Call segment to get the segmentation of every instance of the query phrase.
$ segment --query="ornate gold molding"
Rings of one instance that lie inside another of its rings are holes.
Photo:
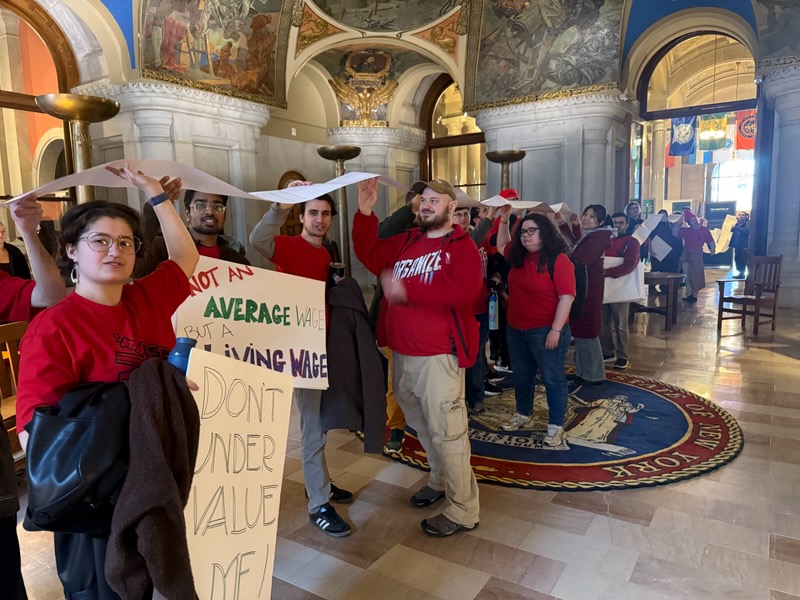
[[[457,56],[457,47],[459,40],[459,36],[456,31],[458,22],[460,21],[460,13],[455,13],[445,20],[424,31],[418,33],[413,36],[424,40],[435,45],[451,57]]]
[[[311,46],[326,38],[345,31],[334,25],[324,17],[318,14],[306,4],[303,9],[302,19],[300,23],[295,50],[295,57]]]

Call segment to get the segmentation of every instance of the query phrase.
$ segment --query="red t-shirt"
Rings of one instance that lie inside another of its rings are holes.
[[[31,317],[31,298],[32,292],[35,286],[35,282],[14,277],[10,277],[7,273],[0,271],[0,321],[28,321]]]
[[[678,237],[682,239],[684,243],[684,247],[689,250],[701,250],[704,244],[710,244],[714,242],[710,232],[706,227],[700,226],[699,228],[695,229],[691,227],[686,227],[679,229],[677,233]]]
[[[197,244],[197,248],[198,252],[201,256],[209,257],[215,259],[221,259],[221,254],[219,244],[212,247],[205,246],[201,244]]]
[[[546,264],[540,273],[538,267],[539,252],[527,254],[524,265],[520,268],[511,268],[508,278],[509,290],[509,297],[507,315],[507,322],[516,329],[524,330],[552,326],[559,298],[563,295],[575,296],[576,288],[574,268],[568,257],[563,253],[558,255],[555,262],[553,279],[552,280]],[[510,244],[505,247],[505,258],[509,258]]]
[[[74,293],[34,318],[22,342],[17,403],[17,424],[22,428],[29,422],[36,406],[57,405],[63,395],[80,383],[123,381],[148,358],[165,359],[176,341],[170,317],[188,296],[190,290],[187,276],[174,261],[162,262],[153,273],[124,287],[120,303],[115,306],[100,305]]]
[[[299,235],[295,236],[278,235],[274,238],[275,250],[271,260],[276,266],[280,272],[325,282],[327,282],[331,260],[330,254],[325,246],[314,246]]]

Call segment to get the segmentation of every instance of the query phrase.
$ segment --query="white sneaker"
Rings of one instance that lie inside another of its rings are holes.
[[[498,360],[494,365],[493,367],[495,371],[503,373],[513,373],[512,369],[508,366],[504,365],[501,361]]]
[[[564,430],[562,426],[556,426],[548,423],[547,434],[542,442],[547,445],[553,447],[558,447],[566,444]]]
[[[500,426],[504,431],[515,431],[520,429],[529,424],[532,418],[531,416],[523,415],[519,413],[515,413],[513,417],[508,421]]]

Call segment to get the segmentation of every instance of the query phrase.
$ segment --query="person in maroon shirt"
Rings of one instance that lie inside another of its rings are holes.
[[[26,280],[0,272],[0,321],[30,321],[37,310],[56,303],[66,295],[66,289],[57,267],[43,246],[36,232],[42,217],[42,207],[31,197],[9,205],[12,217],[24,242],[34,271],[35,281]],[[21,571],[20,549],[16,531],[17,513],[19,508],[17,480],[10,442],[6,431],[3,426],[0,435],[0,547],[3,551],[0,567],[0,586],[4,598],[11,600],[23,600],[27,598]],[[0,414],[0,424],[4,420]]]
[[[336,211],[333,199],[326,194],[316,199],[309,200],[300,205],[300,218],[303,228],[301,234],[296,236],[278,235],[294,205],[274,203],[250,234],[250,242],[257,251],[272,262],[280,272],[327,282],[332,261],[330,253],[324,242]],[[331,481],[324,453],[327,437],[322,427],[321,414],[322,390],[304,389],[295,388],[293,396],[300,412],[301,444],[304,481],[308,498],[309,520],[329,536],[342,537],[351,534],[351,527],[337,512],[329,502],[342,503],[350,502],[353,497],[352,493],[334,486]],[[308,185],[312,183],[298,180],[291,183],[289,187]]]
[[[711,255],[715,254],[715,243],[708,228],[700,224],[698,218],[688,209],[684,209],[682,213],[682,219],[688,226],[678,230],[677,235],[683,242],[683,252],[680,257],[682,271],[686,276],[686,295],[683,300],[690,303],[697,302],[696,292],[705,287],[705,280],[703,254],[703,246],[707,244]]]
[[[415,507],[427,507],[444,497],[448,501],[442,512],[421,522],[422,529],[430,535],[441,537],[476,528],[479,520],[478,486],[471,468],[463,368],[474,365],[477,356],[478,328],[472,309],[483,284],[483,273],[480,255],[475,244],[464,230],[452,225],[452,215],[456,207],[456,192],[450,183],[439,179],[429,182],[421,195],[418,228],[384,239],[378,239],[378,218],[372,213],[377,200],[377,178],[359,183],[359,210],[354,217],[353,240],[356,255],[369,271],[380,276],[387,307],[385,319],[387,342],[393,353],[393,390],[408,423],[416,432],[426,452],[431,471],[428,482],[410,500]]]

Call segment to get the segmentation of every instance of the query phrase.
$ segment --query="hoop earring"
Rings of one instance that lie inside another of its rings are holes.
[[[75,264],[72,269],[70,275],[70,279],[73,284],[76,285],[79,283],[80,279],[80,275],[78,269],[77,264]]]

